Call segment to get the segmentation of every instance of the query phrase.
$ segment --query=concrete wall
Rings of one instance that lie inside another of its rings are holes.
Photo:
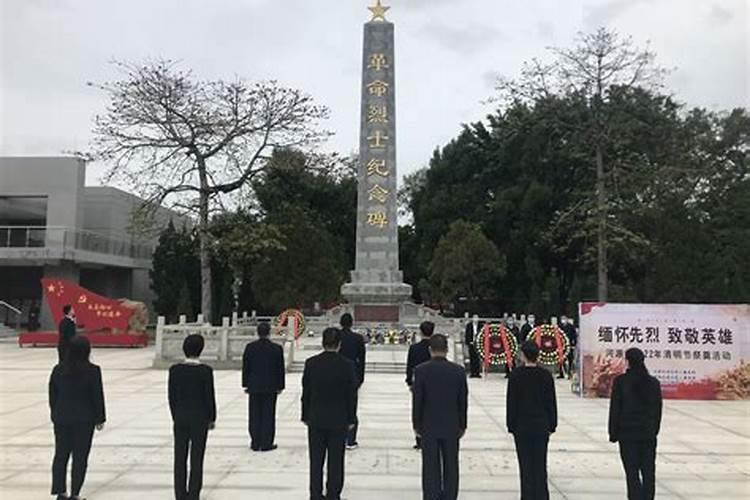
[[[171,219],[178,228],[185,224],[191,224],[188,218],[182,216],[168,209],[160,208],[156,210],[153,222],[145,230],[133,232],[133,213],[140,207],[143,202],[141,198],[116,188],[104,186],[85,187],[83,199],[83,228],[92,231],[135,242],[142,242],[155,246],[160,232]]]
[[[72,157],[0,157],[0,196],[47,196],[47,226],[80,227],[82,220],[82,206],[81,202],[85,179],[85,161]]]

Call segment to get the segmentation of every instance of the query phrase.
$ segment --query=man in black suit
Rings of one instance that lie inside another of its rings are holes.
[[[468,389],[464,368],[446,360],[448,348],[447,337],[437,334],[430,338],[430,350],[432,359],[416,368],[413,394],[412,421],[414,430],[422,439],[422,487],[424,500],[454,500],[458,497],[459,485],[459,440],[464,436],[467,426]]]
[[[215,427],[216,410],[213,369],[201,363],[199,359],[204,347],[204,340],[201,335],[193,334],[187,336],[182,344],[186,358],[184,362],[173,365],[169,370],[168,387],[168,396],[170,411],[173,419],[174,443],[174,487],[176,500],[199,500],[203,478],[203,465],[208,432]],[[190,474],[187,480],[187,465],[188,451],[190,455]]]
[[[410,346],[408,351],[406,373],[406,382],[410,390],[413,390],[414,372],[416,367],[421,364],[430,360],[431,356],[429,349],[430,338],[434,331],[435,326],[433,322],[426,321],[420,324],[420,330],[422,338],[419,342]],[[417,434],[414,449],[421,449],[421,439]]]
[[[356,423],[356,393],[357,381],[352,363],[339,353],[341,342],[341,332],[336,328],[327,328],[323,333],[323,344],[324,352],[308,359],[305,364],[302,380],[302,421],[308,426],[308,436],[310,471],[310,500],[340,500],[344,482],[344,458],[347,433]],[[326,496],[323,495],[323,465],[327,458],[327,469]]]
[[[506,419],[508,431],[514,436],[520,475],[521,489],[521,499],[526,500],[549,500],[547,474],[547,452],[550,435],[555,432],[557,424],[557,409],[554,379],[548,370],[537,365],[539,349],[535,342],[527,341],[520,347],[523,366],[516,369],[511,373],[507,388],[506,407]]]
[[[478,352],[476,345],[477,336],[481,331],[485,323],[479,321],[477,315],[474,315],[471,321],[466,325],[465,332],[465,336],[464,340],[469,349],[470,365],[470,376],[473,378],[481,378],[481,365]]]
[[[243,356],[242,384],[249,396],[248,417],[251,442],[250,447],[253,451],[271,451],[278,447],[274,444],[275,434],[275,424],[277,395],[285,388],[285,372],[283,348],[269,339],[271,330],[269,322],[262,322],[257,326],[258,340],[247,344]]]
[[[352,331],[353,321],[352,314],[346,313],[340,317],[341,331],[341,343],[340,354],[351,361],[354,366],[356,379],[355,408],[358,406],[358,392],[364,381],[365,374],[366,354],[366,350],[363,336]],[[346,445],[347,449],[353,450],[358,447],[357,435],[359,423],[355,416],[354,427],[348,432]]]
[[[520,332],[519,345],[521,345],[528,340],[528,336],[535,326],[536,326],[535,321],[535,316],[532,314],[530,314],[527,319],[521,327]]]
[[[58,354],[58,361],[62,362],[69,347],[71,340],[76,334],[75,312],[70,304],[65,304],[63,308],[64,317],[60,322],[58,326],[58,331],[59,335],[57,348]]]

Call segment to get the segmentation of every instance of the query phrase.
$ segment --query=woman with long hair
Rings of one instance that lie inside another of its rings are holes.
[[[627,372],[617,377],[614,381],[610,403],[609,422],[609,436],[611,443],[619,442],[621,458],[626,475],[628,500],[653,500],[655,496],[655,466],[657,438],[660,428],[662,412],[662,395],[659,381],[650,375],[644,363],[644,354],[638,347],[626,350],[625,356],[628,364]]]
[[[105,420],[105,407],[101,372],[100,367],[89,361],[91,347],[88,338],[81,336],[76,336],[71,339],[64,360],[53,368],[49,383],[49,401],[55,437],[55,453],[52,466],[52,485],[51,494],[57,496],[57,500],[81,500],[79,496],[85,477],[94,429],[102,430]],[[68,462],[72,454],[71,487],[71,495],[67,497],[66,479]]]

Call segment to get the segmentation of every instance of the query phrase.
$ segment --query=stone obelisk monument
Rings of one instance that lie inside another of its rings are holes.
[[[357,321],[398,321],[400,306],[410,300],[412,288],[403,282],[403,275],[399,268],[397,199],[394,24],[386,20],[385,13],[390,8],[384,6],[377,0],[376,6],[369,7],[373,18],[364,25],[363,62],[359,168],[358,173],[358,207],[356,235],[356,268],[351,273],[351,282],[342,286],[342,295],[353,307]]]

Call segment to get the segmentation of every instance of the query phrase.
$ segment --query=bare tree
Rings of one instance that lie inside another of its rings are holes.
[[[643,48],[635,47],[632,37],[621,37],[614,31],[602,28],[591,34],[579,33],[573,48],[549,48],[555,59],[549,65],[535,59],[524,65],[519,79],[501,79],[497,85],[502,97],[512,101],[533,101],[547,98],[553,95],[574,95],[586,100],[591,117],[586,124],[587,130],[575,132],[586,134],[590,141],[596,173],[595,205],[597,253],[598,301],[606,302],[608,295],[608,259],[607,255],[609,198],[607,187],[608,167],[605,163],[605,146],[610,140],[610,117],[605,110],[610,90],[614,88],[626,89],[635,87],[655,89],[661,86],[666,70],[655,65],[655,53],[647,46]]]
[[[91,156],[109,164],[106,181],[120,181],[133,188],[146,200],[145,212],[162,205],[197,214],[199,232],[203,315],[210,321],[212,308],[212,284],[210,263],[213,243],[209,231],[211,212],[220,208],[227,198],[249,189],[253,179],[264,170],[274,148],[311,148],[330,135],[320,129],[320,122],[328,117],[328,109],[314,103],[312,97],[302,91],[281,86],[274,81],[251,83],[238,79],[231,81],[201,81],[172,61],[161,60],[142,64],[114,62],[121,74],[121,79],[99,84],[88,84],[105,92],[110,100],[106,112],[95,119]]]

